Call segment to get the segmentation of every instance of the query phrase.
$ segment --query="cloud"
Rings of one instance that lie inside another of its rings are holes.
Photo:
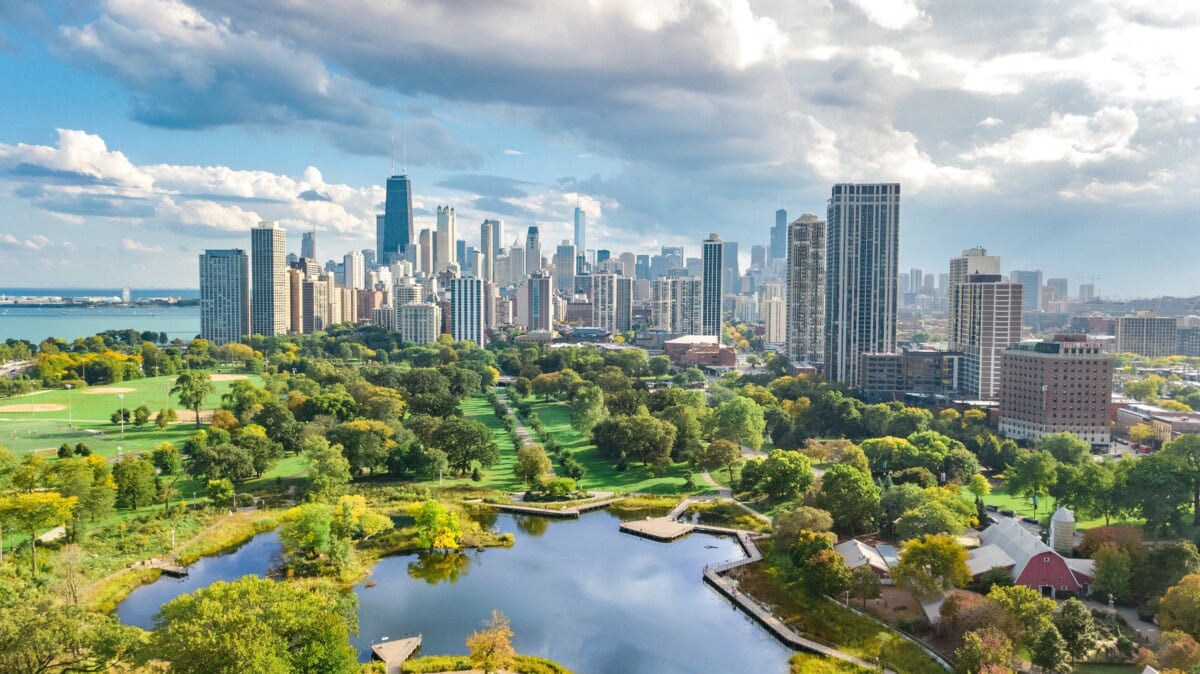
[[[21,239],[9,233],[0,233],[0,248],[23,249],[31,251],[39,251],[53,246],[53,241],[43,235],[35,235],[29,238]]]
[[[141,253],[160,253],[163,249],[158,246],[150,246],[136,240],[126,238],[121,239],[121,250],[128,252]]]
[[[528,191],[527,187],[535,184],[503,176],[491,175],[460,174],[451,176],[438,182],[438,186],[457,190],[477,195],[504,198],[510,198],[526,196]]]
[[[1131,159],[1139,155],[1139,151],[1130,144],[1138,129],[1138,117],[1132,110],[1106,107],[1091,116],[1053,113],[1045,126],[1022,129],[995,143],[974,149],[961,155],[965,159],[996,159],[1006,163],[1066,162],[1075,166],[1114,158]]]
[[[505,155],[514,156],[524,156],[526,153],[522,151],[514,149],[505,149],[504,152]]]
[[[849,0],[849,2],[860,10],[875,24],[888,30],[899,30],[909,27],[922,18],[922,12],[913,0]]]

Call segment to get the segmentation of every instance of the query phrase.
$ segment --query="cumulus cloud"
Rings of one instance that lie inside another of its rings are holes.
[[[1132,110],[1107,107],[1090,116],[1054,113],[1047,124],[1041,127],[1022,129],[995,143],[974,149],[961,155],[966,159],[997,159],[1006,163],[1030,163],[1063,161],[1076,166],[1116,158],[1130,159],[1139,155],[1138,150],[1130,145],[1138,129],[1138,117]]]
[[[158,253],[162,252],[162,248],[158,246],[148,245],[136,240],[126,238],[121,239],[121,249],[126,252],[143,253]]]

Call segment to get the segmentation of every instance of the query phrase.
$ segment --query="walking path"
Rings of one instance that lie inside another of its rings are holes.
[[[593,499],[581,501],[578,505],[571,507],[556,509],[514,504],[504,504],[490,503],[480,500],[466,501],[472,503],[484,505],[506,512],[557,518],[578,518],[581,514],[606,507],[624,498],[624,496],[613,496],[611,492],[593,492]]]

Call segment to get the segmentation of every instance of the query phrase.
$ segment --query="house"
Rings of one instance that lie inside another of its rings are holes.
[[[987,528],[980,535],[982,546],[975,554],[984,554],[1003,561],[996,551],[986,550],[989,546],[994,546],[1012,561],[1011,573],[1015,584],[1021,585],[1037,590],[1046,596],[1055,597],[1061,592],[1083,595],[1090,594],[1090,586],[1094,573],[1093,560],[1068,558],[1053,550],[1036,535],[1011,518],[1001,518],[999,522]]]
[[[881,580],[890,582],[890,568],[882,555],[873,547],[855,539],[851,539],[834,546],[834,550],[842,556],[848,568],[852,570],[867,564],[871,569]]]

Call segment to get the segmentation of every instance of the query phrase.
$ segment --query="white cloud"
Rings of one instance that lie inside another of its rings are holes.
[[[121,249],[126,252],[143,253],[158,253],[162,252],[162,248],[158,246],[147,245],[139,241],[127,238],[121,239]]]
[[[504,150],[504,155],[515,156],[522,156],[526,154],[525,152],[519,150],[513,149],[508,149]]]
[[[1003,121],[993,116],[989,116],[979,122],[979,126],[988,127],[1003,125]]]
[[[914,0],[848,0],[859,9],[874,23],[885,29],[894,30],[904,29],[919,21],[922,17],[922,12]]]
[[[995,143],[974,149],[961,155],[965,159],[997,159],[1005,163],[1017,163],[1066,162],[1075,166],[1116,158],[1130,159],[1138,156],[1139,151],[1130,144],[1138,128],[1138,117],[1133,110],[1107,107],[1097,111],[1093,116],[1053,113],[1046,126],[1022,129]]]

